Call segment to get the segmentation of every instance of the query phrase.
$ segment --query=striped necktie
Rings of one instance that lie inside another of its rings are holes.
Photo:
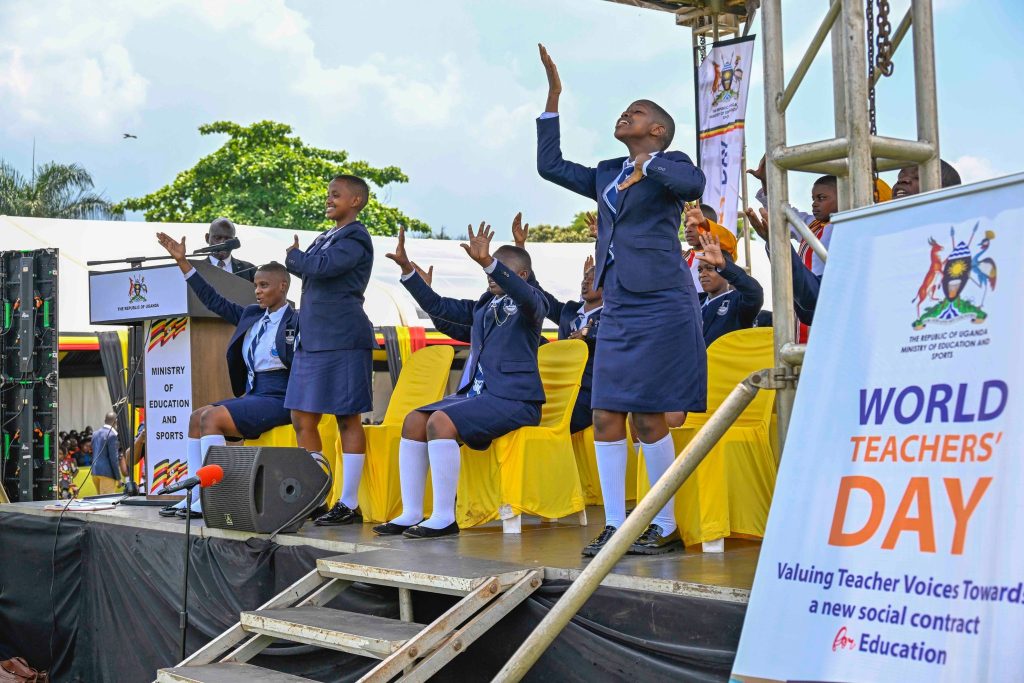
[[[247,387],[247,392],[252,390],[255,370],[255,352],[259,343],[266,331],[270,322],[270,316],[268,312],[263,318],[260,327],[254,336],[247,350],[246,358],[249,368]]]
[[[625,181],[634,171],[634,164],[627,164],[611,185],[607,189],[604,196],[606,203],[614,215],[617,211],[617,196],[619,192],[618,185]]]

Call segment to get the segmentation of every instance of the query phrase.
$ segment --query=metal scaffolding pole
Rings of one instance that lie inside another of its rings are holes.
[[[933,31],[933,20],[931,0],[913,0],[911,8],[912,18],[914,67],[918,141],[932,145],[934,152],[933,158],[919,165],[919,176],[920,188],[922,192],[941,188],[941,170],[939,156],[939,140]]]

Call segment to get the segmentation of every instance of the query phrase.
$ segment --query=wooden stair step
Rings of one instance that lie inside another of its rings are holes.
[[[230,662],[162,669],[157,672],[157,683],[316,683],[309,679],[243,663]]]
[[[501,592],[514,585],[532,569],[522,565],[498,561],[465,557],[455,557],[445,554],[416,553],[405,550],[382,549],[319,559],[317,565],[321,575],[366,583],[455,595],[467,595],[493,577],[498,579]]]
[[[288,608],[261,610],[241,613],[240,623],[245,631],[294,642],[347,652],[358,655],[383,659],[398,649],[423,629],[423,625],[399,620],[316,606],[303,606]]]

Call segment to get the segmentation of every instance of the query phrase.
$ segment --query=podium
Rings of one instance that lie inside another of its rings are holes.
[[[224,352],[235,327],[206,308],[188,285],[176,264],[111,271],[89,271],[90,320],[92,324],[131,325],[141,330],[142,348],[131,355],[144,357],[141,364],[129,364],[128,393],[138,374],[143,377],[144,397],[136,407],[143,407],[146,427],[146,494],[150,496],[162,488],[194,474],[188,472],[186,454],[189,417],[195,409],[215,401],[233,397]],[[243,306],[255,303],[254,287],[248,280],[223,271],[204,260],[189,261],[199,274],[224,297]]]

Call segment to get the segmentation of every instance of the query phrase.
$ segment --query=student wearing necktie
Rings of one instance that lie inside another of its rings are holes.
[[[233,257],[231,250],[222,250],[210,254],[209,261],[212,265],[221,269],[228,273],[237,275],[253,282],[256,268],[252,263]],[[211,222],[209,229],[205,236],[207,245],[212,246],[222,244],[236,237],[236,228],[232,221],[224,217],[220,217]]]
[[[558,325],[558,339],[582,339],[588,345],[588,358],[581,380],[581,384],[570,422],[570,432],[575,433],[593,425],[593,414],[591,406],[594,360],[603,303],[603,292],[601,287],[594,287],[594,257],[588,256],[584,262],[580,293],[580,300],[561,302],[532,278],[529,283],[539,289],[548,302],[547,318]],[[528,240],[529,226],[522,224],[522,216],[520,212],[513,221],[512,234],[517,247],[524,248]]]
[[[703,291],[700,295],[702,310],[703,336],[707,346],[721,336],[733,331],[752,327],[764,301],[763,289],[757,281],[729,259],[722,249],[717,237],[709,233],[701,233],[699,237],[702,251],[695,254],[699,262],[698,270]]]
[[[325,216],[336,225],[316,238],[306,250],[300,249],[297,234],[292,246],[288,248],[285,264],[290,272],[301,277],[302,291],[299,312],[299,333],[292,376],[284,404],[290,411],[298,445],[308,451],[318,460],[323,457],[319,426],[323,414],[335,415],[342,443],[342,489],[340,498],[332,509],[315,521],[319,525],[351,524],[362,519],[358,506],[358,492],[365,460],[365,441],[360,415],[372,410],[372,352],[377,346],[372,325],[363,308],[365,291],[369,282],[373,261],[373,247],[369,232],[357,218],[369,200],[369,187],[364,179],[351,175],[338,175],[328,185]]]
[[[275,427],[291,424],[290,414],[283,404],[293,358],[299,315],[286,301],[290,278],[284,266],[274,262],[259,267],[254,273],[254,286],[257,303],[243,307],[224,298],[185,259],[185,238],[178,242],[162,232],[157,234],[158,241],[176,261],[190,287],[209,310],[237,326],[227,346],[226,357],[234,397],[195,410],[191,415],[186,450],[189,475],[194,474],[201,467],[207,450],[212,446],[225,446],[226,437],[252,439]],[[186,515],[183,502],[160,511],[163,516]],[[201,503],[197,496],[190,510],[195,517],[201,515]]]
[[[532,270],[529,254],[519,247],[503,246],[490,255],[491,229],[481,222],[478,234],[469,226],[469,243],[461,245],[487,275],[488,289],[478,300],[460,300],[441,297],[425,283],[406,254],[402,229],[395,253],[386,255],[401,267],[403,284],[423,310],[433,318],[446,320],[461,329],[469,327],[471,351],[457,393],[407,414],[399,448],[400,482],[403,510],[400,516],[373,529],[378,535],[403,535],[413,538],[433,538],[460,533],[455,517],[455,499],[461,463],[459,441],[476,450],[485,450],[493,440],[523,426],[538,425],[545,396],[538,368],[537,351],[547,304],[543,294],[527,282]],[[428,466],[433,490],[433,511],[430,519],[423,519],[423,502]]]
[[[561,149],[558,103],[562,87],[555,64],[542,45],[539,49],[548,80],[547,106],[537,121],[537,165],[540,176],[598,203],[595,285],[604,289],[600,342],[595,353],[592,401],[598,469],[605,506],[605,528],[583,551],[584,556],[595,556],[625,519],[626,419],[632,413],[652,486],[668,468],[676,456],[665,413],[706,411],[707,371],[697,292],[683,260],[678,233],[685,202],[699,199],[705,186],[704,174],[682,152],[668,151],[675,129],[673,118],[658,104],[645,99],[632,102],[616,121],[613,135],[628,148],[628,156],[602,161],[595,168],[564,160]],[[628,551],[633,554],[658,554],[682,548],[670,500]]]

